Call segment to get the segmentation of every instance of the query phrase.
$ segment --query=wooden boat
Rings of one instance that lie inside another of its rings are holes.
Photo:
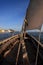
[[[41,30],[39,34],[39,39],[38,40],[34,37],[26,33],[26,30],[33,29],[37,29],[35,28],[40,29],[42,24],[43,24],[43,0],[30,0],[30,3],[27,9],[25,18],[22,28],[21,32],[18,36],[17,34],[17,38],[16,36],[11,38],[10,40],[4,41],[4,45],[3,43],[0,49],[0,65],[43,65],[43,45],[40,41]],[[16,38],[16,39],[15,40],[15,38]]]
[[[43,51],[43,45],[41,45],[41,42],[38,41],[38,40],[33,37],[33,36],[29,36],[26,32],[25,35],[24,39],[22,39],[22,41],[20,42],[20,38],[18,37],[18,38],[16,38],[17,39],[14,43],[12,43],[13,45],[10,44],[11,45],[11,47],[9,46],[7,48],[5,48],[5,50],[1,52],[1,54],[0,54],[0,63],[1,65],[16,65],[17,64],[17,65],[27,65],[30,64],[30,65],[35,65],[35,61],[36,61],[37,46],[38,46],[38,43],[40,45],[40,51],[39,51],[39,55],[38,55],[38,62],[37,63],[38,65],[43,65],[42,63],[43,63],[43,52],[42,51]],[[25,43],[25,45],[22,45],[21,43]],[[19,56],[18,56],[18,50],[19,50]],[[18,61],[17,61],[17,56],[18,56]],[[20,44],[21,44],[21,47]],[[19,47],[20,46],[20,48]],[[25,49],[27,49],[25,50]],[[19,41],[18,40],[19,40]],[[19,49],[20,49],[20,50]]]

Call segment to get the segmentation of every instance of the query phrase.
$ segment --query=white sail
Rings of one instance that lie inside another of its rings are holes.
[[[30,3],[28,7],[26,12],[26,16],[25,19],[27,20],[28,24],[26,27],[26,30],[33,29],[40,29],[40,28],[43,23],[43,0],[30,0]]]

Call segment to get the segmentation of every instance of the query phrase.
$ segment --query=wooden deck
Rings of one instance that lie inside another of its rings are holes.
[[[41,49],[40,49],[40,51],[39,51],[39,56],[38,56],[38,65],[41,65],[41,63],[43,63],[42,61],[43,61],[43,58],[41,58],[41,56],[43,57],[42,53],[40,52],[42,50],[43,51],[43,44],[41,44],[42,43],[37,40],[37,39],[35,39],[33,36],[29,36],[28,34],[25,35],[24,39],[20,39],[20,36],[19,35],[16,35],[9,38],[1,42],[0,43],[1,46],[0,46],[0,65],[35,65],[35,60],[36,60],[36,51],[37,51],[37,46],[39,44],[39,45]],[[43,65],[43,64],[42,65]]]

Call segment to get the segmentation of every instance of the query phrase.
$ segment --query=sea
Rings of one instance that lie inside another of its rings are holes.
[[[20,33],[21,32],[14,32],[12,33],[0,33],[0,41],[1,41],[10,37]],[[40,36],[40,41],[43,45],[43,32],[41,32],[41,36],[40,33],[38,32],[27,32],[28,34],[34,36],[37,40],[39,38],[39,34]]]
[[[39,33],[40,32],[28,32],[28,34],[34,36],[38,41],[39,39],[39,34],[40,36],[40,41],[43,45],[43,32]]]
[[[0,33],[0,41],[2,41],[13,36],[17,34],[19,34],[19,32],[7,33],[9,32],[5,33]]]

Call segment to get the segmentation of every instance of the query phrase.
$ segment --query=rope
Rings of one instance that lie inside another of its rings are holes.
[[[37,65],[38,57],[39,49],[39,45],[38,43],[37,51],[36,58],[35,65]]]
[[[39,48],[39,43],[37,49],[36,58],[35,65],[37,65],[38,60]],[[39,42],[40,40],[41,32],[40,30],[39,37]]]
[[[17,65],[19,56],[21,45],[22,44],[19,44],[18,53],[17,52],[16,64],[14,65]]]

